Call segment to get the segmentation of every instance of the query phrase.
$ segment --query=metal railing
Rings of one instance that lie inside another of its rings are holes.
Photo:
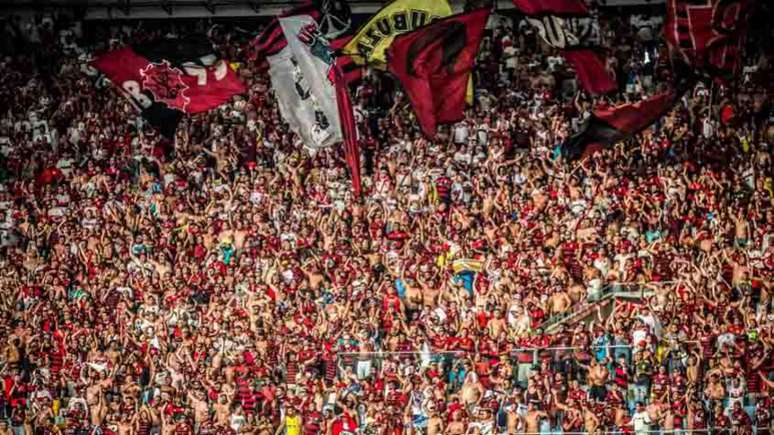
[[[549,333],[558,325],[577,318],[582,318],[589,315],[592,311],[593,307],[608,303],[607,301],[614,299],[643,299],[647,296],[652,295],[652,291],[647,289],[647,286],[675,284],[675,280],[654,282],[614,282],[605,284],[601,290],[599,295],[593,300],[585,299],[569,309],[566,314],[552,317],[541,324],[540,328]]]
[[[409,367],[410,373],[402,373],[403,376],[413,374],[439,363],[442,373],[447,376],[454,371],[459,371],[465,363],[474,363],[475,357],[485,360],[507,364],[513,369],[512,383],[526,385],[527,379],[534,368],[540,365],[541,360],[545,360],[554,371],[574,366],[577,370],[578,363],[588,364],[592,358],[606,357],[612,361],[621,358],[631,361],[636,346],[628,344],[607,344],[584,347],[575,346],[525,347],[512,349],[506,353],[484,353],[460,350],[437,350],[354,352],[341,352],[337,354],[337,368],[339,375],[354,376],[362,380],[376,373],[381,373],[392,365],[397,370],[398,366]],[[699,346],[699,341],[686,341],[680,344]],[[582,361],[577,352],[587,353],[586,359]]]

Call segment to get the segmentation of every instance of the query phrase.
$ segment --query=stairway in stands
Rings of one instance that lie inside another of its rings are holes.
[[[606,319],[612,314],[616,305],[627,303],[638,303],[653,294],[652,290],[648,290],[640,285],[609,285],[603,290],[602,295],[599,299],[593,302],[585,302],[576,307],[567,315],[558,319],[552,319],[542,324],[541,327],[546,333],[551,334],[555,332],[562,326],[569,328],[573,327],[580,322],[587,324],[597,319],[597,307],[599,307],[603,318]]]

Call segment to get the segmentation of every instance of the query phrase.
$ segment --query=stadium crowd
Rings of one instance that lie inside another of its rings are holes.
[[[770,146],[774,143],[769,55],[762,43],[745,58],[744,72],[734,86],[698,85],[656,127],[576,164],[561,159],[557,144],[579,129],[593,106],[637,100],[658,90],[671,71],[657,18],[601,13],[602,28],[621,90],[615,97],[592,98],[579,91],[574,75],[520,20],[502,20],[483,42],[476,72],[476,98],[464,121],[442,128],[434,141],[421,136],[405,96],[386,74],[370,70],[353,94],[361,137],[364,196],[354,198],[340,146],[310,154],[282,122],[266,75],[244,59],[245,35],[225,24],[210,28],[210,37],[225,57],[242,64],[237,71],[250,90],[218,110],[184,119],[172,141],[158,135],[112,87],[101,85],[85,62],[94,50],[157,38],[168,32],[148,23],[107,26],[88,38],[65,21],[6,19],[2,37],[9,42],[0,61],[0,146],[2,152],[0,318],[1,356],[0,434],[390,434],[674,432],[770,433],[774,380],[772,287],[774,267],[774,197]],[[598,301],[610,292],[636,288],[643,297],[603,307]],[[591,320],[557,322],[580,309],[590,312]]]

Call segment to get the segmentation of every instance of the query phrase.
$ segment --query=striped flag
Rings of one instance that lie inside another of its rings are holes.
[[[666,18],[664,26],[665,36],[672,53],[677,54],[685,63],[714,77],[730,79],[738,72],[743,52],[743,46],[748,28],[748,20],[753,8],[754,0],[727,1],[723,0],[668,0]]]
[[[280,25],[279,19],[294,16],[308,15],[317,23],[323,35],[331,41],[331,48],[335,50],[342,47],[351,39],[350,14],[349,6],[344,2],[332,0],[310,0],[295,8],[287,11],[274,18],[268,25],[250,44],[248,48],[248,57],[255,62],[258,69],[265,69],[269,67],[267,60],[268,57],[279,54],[287,46],[287,41]],[[353,74],[355,69],[347,65],[352,63],[350,58],[343,67],[345,78]],[[360,75],[353,76],[353,81],[359,80],[363,72],[359,72]]]
[[[317,7],[310,1],[286,12],[272,19],[266,28],[250,43],[249,52],[249,58],[255,61],[257,66],[264,68],[268,68],[267,58],[281,52],[288,44],[279,21],[279,18],[287,17],[297,15],[306,15],[310,16],[316,21],[320,19],[321,13]]]
[[[335,85],[341,130],[345,148],[345,158],[349,168],[355,196],[360,198],[361,190],[360,165],[359,145],[356,124],[354,117],[352,105],[346,80],[341,69],[338,65],[334,65]]]
[[[310,2],[282,14],[272,19],[268,26],[263,30],[261,34],[252,41],[251,46],[254,49],[253,54],[265,60],[266,57],[277,54],[288,44],[278,18],[296,15],[306,15],[311,16],[315,20],[319,19],[320,11]]]
[[[356,86],[362,79],[364,67],[356,63],[350,56],[342,54],[341,49],[352,39],[352,35],[348,35],[332,40],[329,47],[333,50],[336,57],[336,65],[341,74],[341,77],[347,86]]]

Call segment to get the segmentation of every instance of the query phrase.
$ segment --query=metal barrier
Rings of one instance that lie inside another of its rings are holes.
[[[618,282],[606,283],[594,300],[585,299],[573,307],[564,315],[560,316],[556,316],[544,322],[540,327],[545,331],[550,332],[558,325],[575,318],[582,318],[588,315],[592,312],[594,307],[604,304],[613,299],[643,299],[647,296],[651,295],[652,291],[647,290],[647,286],[676,284],[676,281],[661,281],[657,282],[640,283],[634,282]]]
[[[481,360],[488,360],[497,364],[508,364],[513,371],[513,384],[526,384],[527,378],[534,369],[539,366],[542,360],[546,360],[552,371],[569,371],[573,373],[580,371],[578,362],[586,366],[593,358],[603,356],[615,360],[622,357],[631,362],[633,345],[625,344],[608,344],[606,345],[593,345],[586,348],[581,347],[563,346],[540,348],[529,347],[513,349],[506,354],[484,353],[461,351],[434,351],[429,349],[414,351],[341,352],[337,354],[337,367],[339,375],[354,376],[360,379],[366,378],[377,372],[388,370],[397,370],[402,367],[409,372],[400,375],[410,375],[437,365],[443,374],[455,379],[454,372],[461,372],[465,363],[474,363],[477,356]],[[681,344],[699,346],[699,341],[686,341]]]

